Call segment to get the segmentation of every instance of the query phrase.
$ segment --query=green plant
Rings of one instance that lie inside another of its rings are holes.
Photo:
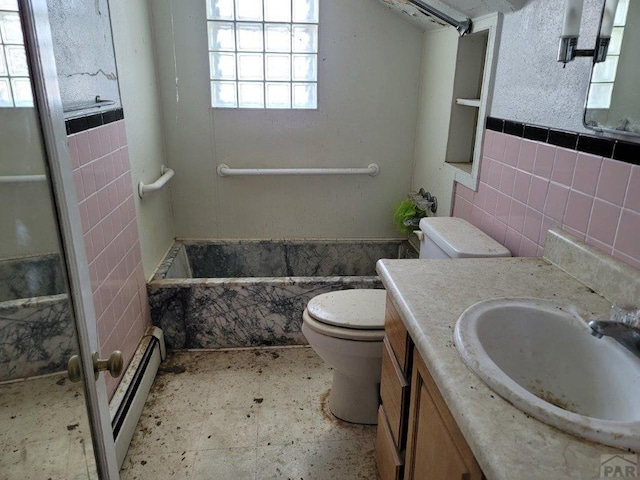
[[[411,199],[405,199],[396,206],[393,217],[393,223],[400,232],[404,234],[410,234],[416,227],[408,222],[415,218],[419,219],[426,216],[426,212],[416,207]]]

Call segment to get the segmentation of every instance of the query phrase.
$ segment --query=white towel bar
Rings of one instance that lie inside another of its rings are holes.
[[[174,170],[167,168],[163,165],[161,167],[161,174],[160,178],[153,183],[146,185],[141,181],[138,184],[138,193],[140,198],[143,198],[144,194],[147,193],[156,191],[163,187],[175,174]]]
[[[232,169],[226,164],[220,164],[217,168],[218,175],[222,177],[231,176],[244,176],[267,175],[362,175],[366,174],[372,176],[378,175],[380,168],[377,164],[371,163],[365,168],[252,168]]]
[[[43,174],[39,175],[28,175],[6,176],[0,176],[0,183],[32,183],[44,181],[46,180],[46,176]]]

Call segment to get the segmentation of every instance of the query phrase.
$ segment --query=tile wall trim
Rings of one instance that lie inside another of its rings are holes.
[[[636,143],[596,136],[582,134],[576,132],[559,130],[547,127],[522,123],[494,117],[488,117],[486,121],[486,129],[518,137],[545,143],[586,153],[600,156],[640,166],[640,143]]]
[[[124,119],[123,108],[118,108],[98,113],[75,118],[69,119],[65,121],[67,135],[78,133],[94,128]]]

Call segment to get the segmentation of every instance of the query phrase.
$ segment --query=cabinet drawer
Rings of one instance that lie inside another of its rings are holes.
[[[408,377],[411,358],[411,347],[410,349],[411,340],[399,314],[394,305],[389,295],[387,297],[385,311],[385,332],[392,350],[397,360],[401,370]]]
[[[382,369],[380,393],[382,402],[394,442],[399,451],[404,448],[405,428],[406,424],[405,417],[405,409],[408,405],[408,401],[407,394],[409,385],[394,355],[387,337],[385,337],[383,344]]]
[[[380,405],[378,413],[377,435],[376,442],[376,462],[380,479],[383,480],[400,480],[402,476],[403,465],[402,460],[396,449],[386,417],[384,407]]]

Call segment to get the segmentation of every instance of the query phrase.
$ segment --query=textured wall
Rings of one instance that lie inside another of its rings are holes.
[[[313,111],[211,110],[210,105],[208,54],[204,0],[189,2],[154,0],[151,4],[156,47],[168,162],[177,172],[171,188],[176,235],[180,237],[281,238],[304,237],[383,237],[396,235],[391,222],[394,205],[408,192],[412,165],[419,90],[422,32],[378,3],[367,0],[322,0],[320,11],[319,72],[319,110]],[[216,174],[216,165],[226,163],[233,167],[343,167],[367,166],[372,161],[381,166],[380,176],[311,176],[219,178]]]
[[[91,101],[98,95],[105,99],[114,100],[117,104],[111,108],[120,106],[117,74],[111,35],[108,0],[47,0],[61,96],[64,106]]]
[[[541,256],[548,229],[558,226],[607,253],[640,269],[640,166],[620,162],[488,130],[485,135],[481,180],[477,193],[457,183],[454,210],[454,216],[465,218],[504,245],[516,256]]]
[[[93,295],[101,357],[106,358],[114,350],[118,349],[123,352],[126,368],[146,327],[151,323],[146,291],[146,284],[142,264],[127,143],[124,120],[68,136],[68,140],[73,166],[74,175]],[[110,397],[115,390],[118,380],[107,375],[105,378]]]
[[[587,131],[582,124],[583,111],[590,78],[591,62],[588,58],[579,58],[563,67],[556,60],[559,36],[561,32],[565,3],[557,0],[532,0],[522,9],[516,12],[505,14],[499,50],[493,102],[490,114],[495,117],[574,131]],[[585,0],[579,48],[593,48],[603,0]]]

